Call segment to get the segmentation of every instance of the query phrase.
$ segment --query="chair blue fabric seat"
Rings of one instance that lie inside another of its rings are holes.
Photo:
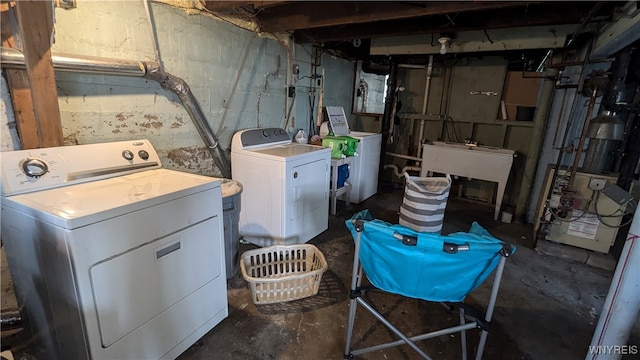
[[[396,225],[373,219],[368,211],[364,209],[345,222],[353,236],[355,245],[350,292],[349,310],[344,358],[351,359],[359,355],[406,344],[424,359],[431,359],[424,349],[418,346],[416,342],[449,334],[460,333],[462,359],[467,360],[466,331],[480,329],[480,336],[474,358],[480,360],[484,350],[506,260],[515,251],[515,247],[494,237],[475,221],[468,232],[460,232],[442,236],[436,233],[418,232],[402,225]],[[393,324],[364,297],[371,287],[361,284],[364,276],[378,289],[388,293],[435,302],[445,302],[452,310],[455,305],[459,312],[459,325],[451,326],[409,337]],[[351,348],[358,306],[363,307],[400,339],[358,349]],[[472,310],[467,304],[462,304],[464,298],[486,280],[495,269],[495,273],[485,312],[474,310],[466,313],[465,308]]]
[[[433,233],[417,232],[403,225],[392,224],[379,220],[372,219],[366,210],[345,221],[355,240],[356,230],[352,220],[367,220],[361,233],[360,260],[369,281],[379,289],[409,297],[433,301],[461,302],[472,291],[485,281],[498,264],[501,256],[500,252],[507,246],[514,252],[516,248],[494,237],[475,221],[468,232],[460,232],[444,235]],[[398,234],[417,238],[416,245],[410,246],[395,238]],[[443,251],[446,245],[468,246],[468,250],[451,253]]]

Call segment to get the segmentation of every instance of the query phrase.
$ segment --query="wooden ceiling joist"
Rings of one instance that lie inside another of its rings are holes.
[[[354,24],[360,24],[374,21],[395,20],[426,16],[473,11],[509,8],[514,6],[525,7],[529,3],[504,1],[488,2],[382,2],[377,1],[371,2],[314,2],[295,2],[263,9],[259,14],[258,20],[261,30],[265,32],[271,32],[288,31],[300,29],[307,29]]]
[[[337,27],[329,27],[310,29],[301,29],[294,31],[293,35],[296,42],[305,43],[336,41],[351,39],[395,36],[449,32],[453,33],[465,31],[531,26],[580,23],[584,15],[582,10],[569,4],[557,4],[558,11],[550,13],[540,7],[531,7],[525,11],[521,8],[514,8],[504,9],[499,12],[495,12],[490,10],[459,14],[453,21],[445,16],[435,16],[415,18],[403,20],[391,20],[361,24],[350,24]]]

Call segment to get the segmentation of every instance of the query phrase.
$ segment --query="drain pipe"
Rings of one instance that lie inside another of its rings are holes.
[[[387,152],[386,155],[387,155],[408,160],[414,160],[417,166],[405,166],[401,171],[396,164],[385,164],[383,169],[392,169],[397,177],[404,177],[404,173],[408,170],[416,171],[420,172],[422,168],[419,166],[422,161],[422,147],[424,139],[424,133],[426,120],[423,118],[427,113],[427,108],[429,97],[433,68],[433,55],[430,55],[427,67],[416,65],[411,65],[399,64],[400,68],[426,69],[426,76],[422,112],[423,117],[420,120],[418,147],[416,152],[416,156],[410,156]]]
[[[102,58],[94,57],[57,54],[52,54],[52,62],[55,70],[72,72],[91,73],[106,75],[144,77],[158,82],[162,88],[170,91],[177,95],[191,118],[198,132],[212,156],[223,177],[231,179],[231,168],[230,163],[211,129],[197,100],[184,80],[168,73],[156,62],[150,62]],[[5,67],[24,68],[24,56],[18,49],[2,47],[0,53],[0,63]]]

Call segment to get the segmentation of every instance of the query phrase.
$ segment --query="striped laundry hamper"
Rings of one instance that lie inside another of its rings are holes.
[[[447,173],[446,177],[414,177],[405,172],[406,183],[403,202],[400,208],[399,224],[410,228],[416,231],[421,232],[440,233],[443,223],[444,214],[448,198],[451,185],[451,177]]]

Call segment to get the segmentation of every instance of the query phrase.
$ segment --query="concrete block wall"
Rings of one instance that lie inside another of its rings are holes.
[[[204,14],[196,14],[162,3],[150,2],[160,61],[166,71],[185,80],[194,94],[223,149],[229,149],[233,134],[240,129],[255,127],[283,127],[289,101],[286,90],[288,81],[292,81],[290,61],[300,64],[301,75],[310,75],[311,53],[269,36],[261,37],[252,32]],[[165,167],[219,177],[219,172],[191,120],[176,95],[161,88],[159,84],[143,78],[63,72],[57,71],[56,78],[65,144],[70,145],[147,138],[154,144]],[[88,1],[71,10],[56,9],[54,53],[143,61],[155,60],[154,39],[142,1]],[[353,63],[323,54],[321,61],[325,76],[325,104],[339,104],[350,110],[353,76]],[[298,89],[291,117],[299,119],[309,119],[310,111],[308,87]],[[290,132],[301,126],[289,126]],[[286,35],[279,34],[280,39],[286,39]]]

